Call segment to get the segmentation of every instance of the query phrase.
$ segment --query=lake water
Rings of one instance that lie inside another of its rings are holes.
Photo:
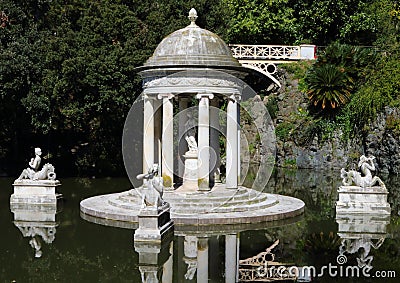
[[[384,178],[389,193],[389,201],[392,207],[392,215],[388,220],[372,219],[379,231],[379,237],[361,233],[353,239],[341,239],[338,234],[338,225],[335,219],[336,188],[340,185],[339,172],[318,172],[306,170],[288,171],[290,170],[275,170],[265,190],[269,192],[290,195],[301,199],[307,204],[304,216],[290,221],[269,223],[227,232],[222,229],[211,232],[176,231],[175,236],[161,247],[136,247],[136,250],[146,251],[154,256],[156,264],[145,263],[136,251],[133,241],[134,230],[94,224],[81,218],[79,208],[80,201],[90,196],[127,190],[130,186],[129,180],[125,178],[98,179],[78,178],[61,179],[62,185],[60,189],[64,198],[55,217],[56,221],[47,221],[46,223],[14,221],[14,214],[10,211],[9,200],[13,190],[12,185],[13,179],[7,178],[0,179],[0,282],[142,282],[141,272],[148,277],[149,283],[153,273],[158,282],[232,282],[238,273],[235,267],[237,254],[241,260],[257,255],[278,240],[279,242],[273,250],[274,262],[284,263],[286,267],[295,266],[313,266],[317,272],[311,282],[400,282],[400,191],[399,186],[400,178],[396,177]],[[366,274],[371,276],[366,278],[361,272],[359,278],[349,278],[345,271],[347,267],[360,265],[373,267]],[[354,251],[342,253],[346,258],[347,263],[339,265],[338,260],[342,243]],[[52,234],[45,242],[37,227],[46,227]],[[396,276],[397,278],[378,278],[377,275]],[[35,243],[41,246],[35,254]],[[362,249],[357,246],[360,242],[365,243]],[[272,255],[268,254],[266,259],[271,261]],[[36,231],[36,236],[31,238],[32,231]],[[331,266],[330,275],[327,267]],[[25,213],[29,218],[29,210]]]

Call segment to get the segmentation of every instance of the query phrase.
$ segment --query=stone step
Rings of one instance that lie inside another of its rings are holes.
[[[260,202],[248,204],[243,203],[240,205],[236,205],[236,206],[228,204],[226,206],[222,205],[216,206],[212,206],[194,207],[186,206],[172,205],[171,209],[171,213],[178,214],[182,214],[187,215],[197,213],[227,213],[245,211],[255,211],[273,206],[279,203],[278,202],[277,199],[273,199],[267,198],[267,200]]]

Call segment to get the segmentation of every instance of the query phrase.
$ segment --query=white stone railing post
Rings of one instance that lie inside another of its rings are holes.
[[[200,191],[209,191],[210,189],[209,185],[210,165],[210,152],[209,148],[210,144],[209,139],[210,135],[210,131],[209,126],[210,126],[209,107],[209,99],[213,99],[213,94],[207,93],[200,93],[196,95],[199,100],[198,111],[198,161],[199,165],[198,170],[198,187]]]
[[[173,100],[174,94],[159,94],[157,98],[162,99],[162,162],[162,166],[161,166],[163,182],[165,188],[173,188],[173,162],[174,164],[173,143],[174,138],[173,135]]]
[[[231,189],[237,189],[238,185],[239,177],[239,167],[240,162],[239,151],[239,147],[240,129],[238,117],[239,105],[239,96],[235,95],[231,95],[228,100],[227,113],[227,127],[226,140],[227,138],[226,147],[226,188]]]

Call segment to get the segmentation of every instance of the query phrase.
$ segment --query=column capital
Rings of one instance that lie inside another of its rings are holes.
[[[169,99],[174,98],[174,94],[170,93],[161,93],[157,95],[158,99],[162,99],[166,98]]]
[[[147,94],[143,94],[143,100],[156,100],[156,97],[152,95]]]
[[[213,93],[209,93],[204,92],[200,93],[197,93],[196,98],[198,99],[207,98],[212,99],[214,98],[214,94]]]
[[[230,100],[234,102],[240,102],[241,98],[241,95],[239,94],[233,94],[229,96],[228,95],[227,99]]]

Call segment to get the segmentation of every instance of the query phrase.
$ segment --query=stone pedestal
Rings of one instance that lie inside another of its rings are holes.
[[[164,203],[161,207],[149,206],[141,209],[138,215],[139,224],[139,228],[135,231],[134,238],[135,243],[138,242],[161,242],[161,240],[172,234],[173,230],[173,222],[170,218],[170,207],[168,203]]]
[[[339,199],[336,203],[336,214],[345,214],[349,213],[354,214],[369,214],[390,215],[391,209],[387,199],[388,192],[386,188],[378,186],[374,187],[368,187],[364,188],[356,186],[341,186],[338,190]]]
[[[192,191],[194,192],[198,190],[198,155],[197,151],[189,151],[184,155],[185,161],[185,166],[183,180],[183,184],[182,189],[186,191]]]
[[[29,180],[16,180],[13,185],[14,187],[14,192],[10,198],[10,202],[11,206],[17,204],[46,204],[53,205],[57,203],[57,199],[63,195],[57,193],[56,188],[62,184],[57,180],[39,180],[35,181]]]

